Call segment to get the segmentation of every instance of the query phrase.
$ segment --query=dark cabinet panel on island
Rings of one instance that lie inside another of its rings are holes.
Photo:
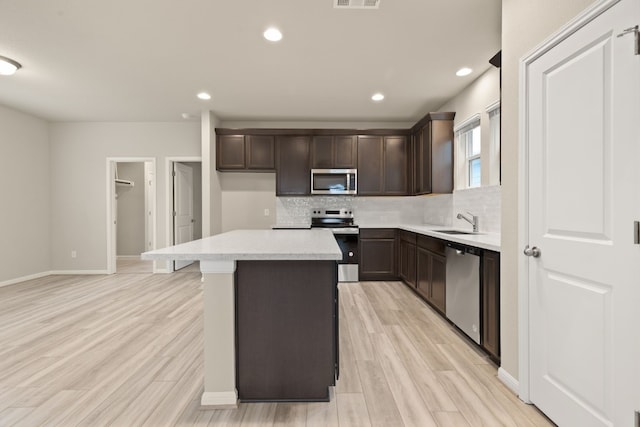
[[[496,252],[485,250],[482,257],[481,272],[481,345],[491,356],[493,360],[499,363],[500,359],[500,254]]]
[[[357,168],[357,137],[349,135],[336,136],[336,135],[319,135],[313,137],[311,148],[311,167],[321,169],[353,169]]]
[[[360,229],[360,234],[359,247],[360,253],[359,280],[397,280],[396,253],[396,229]]]
[[[238,397],[243,401],[329,401],[329,387],[335,385],[339,361],[338,356],[339,330],[338,315],[337,265],[335,261],[238,261],[236,272],[236,369]]]
[[[358,139],[358,195],[409,195],[409,144],[406,136],[395,136],[361,135]]]
[[[311,138],[308,136],[277,136],[276,161],[276,196],[301,196],[310,195],[311,191],[310,184],[310,154]]]

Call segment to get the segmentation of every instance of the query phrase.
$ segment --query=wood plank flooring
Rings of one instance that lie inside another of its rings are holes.
[[[553,425],[533,407],[521,403],[496,377],[496,367],[400,282],[368,282],[340,284],[341,376],[328,403],[263,403],[241,404],[238,410],[201,410],[199,406],[203,378],[202,289],[199,272],[178,272],[169,275],[119,274],[108,276],[52,276],[0,288],[0,426],[385,426],[542,426]]]

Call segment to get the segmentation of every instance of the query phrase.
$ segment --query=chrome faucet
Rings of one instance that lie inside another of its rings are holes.
[[[468,222],[472,225],[473,229],[473,232],[478,232],[478,216],[474,215],[469,212],[467,212],[471,217],[471,219],[461,213],[457,213],[457,219],[462,219]]]

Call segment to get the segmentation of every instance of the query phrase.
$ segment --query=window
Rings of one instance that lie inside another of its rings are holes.
[[[501,156],[500,151],[500,138],[501,134],[500,127],[501,123],[500,112],[501,112],[500,105],[500,100],[487,107],[486,111],[489,117],[490,137],[490,156],[489,160],[490,164],[490,174],[489,181],[492,186],[500,183],[500,160]]]
[[[479,187],[481,183],[481,132],[479,115],[476,115],[461,125],[456,131],[456,139],[458,142],[458,148],[459,158],[462,160],[459,164],[458,168],[459,188],[468,188]]]

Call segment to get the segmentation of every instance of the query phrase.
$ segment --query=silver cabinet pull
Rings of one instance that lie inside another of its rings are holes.
[[[531,257],[538,258],[541,254],[541,250],[535,246],[530,248],[528,244],[523,251],[524,255]]]

